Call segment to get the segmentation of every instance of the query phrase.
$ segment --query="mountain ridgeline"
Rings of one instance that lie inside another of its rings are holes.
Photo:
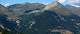
[[[75,33],[80,32],[80,19],[79,12],[78,10],[78,14],[74,13],[75,12],[74,9],[70,9],[70,6],[64,6],[58,2],[54,3],[52,3],[48,5],[46,5],[38,3],[32,3],[18,4],[11,5],[7,7],[5,7],[1,5],[0,6],[0,26],[3,30],[12,31],[11,34],[13,33],[14,34],[20,33],[23,34],[27,34],[25,33],[30,34],[46,34],[51,33],[55,30],[54,29],[60,30],[61,32],[65,32],[70,31],[71,33]],[[77,10],[76,8],[75,10]],[[8,24],[10,25],[7,25]]]

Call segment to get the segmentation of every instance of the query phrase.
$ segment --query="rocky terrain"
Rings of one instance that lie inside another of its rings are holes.
[[[16,19],[17,16],[24,15],[22,14],[32,11],[30,10],[34,11],[32,10],[38,10],[43,9],[45,5],[38,3],[26,3],[24,4],[17,4],[11,5],[7,7],[5,7],[1,5],[0,6],[0,14],[3,13],[1,14],[5,14],[9,16],[9,19]]]
[[[77,10],[78,12],[79,14],[79,12],[78,9],[77,9],[76,8],[74,12],[73,9],[75,8],[71,6],[72,7],[68,6],[70,7],[66,6],[68,7],[64,6],[58,2],[54,2],[56,3],[52,3],[48,5],[46,5],[38,3],[32,3],[18,4],[11,5],[7,7],[2,6],[1,4],[0,7],[0,27],[2,28],[1,31],[4,31],[2,30],[12,32],[9,34],[27,34],[25,33],[30,34],[37,34],[35,33],[40,34],[45,34],[49,33],[50,34],[52,30],[53,31],[54,29],[58,29],[62,31],[62,30],[66,31],[67,30],[71,32],[76,34],[76,33],[80,31],[80,16],[76,14],[75,13],[75,12]]]

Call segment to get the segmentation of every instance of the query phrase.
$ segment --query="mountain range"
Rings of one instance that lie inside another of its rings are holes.
[[[28,29],[31,30],[32,33],[35,32],[35,31],[38,32],[37,29],[40,30],[39,33],[41,33],[44,32],[45,33],[45,31],[42,30],[45,30],[45,27],[47,29],[49,28],[51,29],[51,28],[54,28],[54,29],[57,28],[57,29],[60,29],[61,28],[61,29],[67,29],[71,31],[78,31],[79,30],[79,26],[80,26],[80,16],[78,16],[80,12],[79,11],[79,8],[76,7],[70,6],[69,5],[64,6],[58,2],[52,3],[48,5],[40,4],[40,3],[25,3],[25,4],[14,4],[14,5],[11,5],[7,7],[4,7],[4,6],[0,5],[0,12],[1,14],[5,14],[9,16],[7,17],[8,19],[13,19],[15,21],[19,20],[18,18],[21,17],[21,19],[20,20],[21,22],[20,22],[20,26],[22,28],[18,29],[18,32],[20,30],[20,33],[21,31],[26,31],[26,28],[32,28],[32,30],[31,29]],[[11,24],[9,25],[10,26]],[[30,33],[30,30],[29,33]],[[35,22],[37,22],[35,23]],[[61,26],[59,27],[59,26]],[[72,27],[70,28],[70,27]],[[76,30],[76,29],[78,29]],[[34,30],[32,31],[32,30]],[[78,14],[77,14],[78,13]],[[17,22],[16,22],[17,23]],[[35,24],[35,25],[34,24]],[[30,25],[30,26],[29,25]],[[33,26],[34,25],[34,26]],[[28,26],[29,26],[29,27]],[[32,26],[32,27],[31,26]],[[36,29],[35,28],[36,28]],[[48,31],[48,30],[47,31]]]
[[[13,18],[11,19],[16,19],[16,16],[18,16],[22,15],[30,10],[39,10],[43,9],[45,5],[44,4],[36,3],[27,3],[23,4],[17,4],[11,5],[7,7],[5,7],[2,5],[0,5],[0,13],[5,14],[9,16],[9,20],[10,19]]]

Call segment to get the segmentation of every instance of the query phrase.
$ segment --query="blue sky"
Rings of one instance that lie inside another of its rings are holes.
[[[47,4],[52,2],[54,0],[0,0],[0,4],[1,4],[5,6],[6,6],[18,3],[23,3],[27,2],[34,3],[38,3]]]
[[[37,3],[48,4],[54,1],[55,0],[0,0],[0,4],[5,5],[3,6],[7,6],[20,3],[24,3],[28,2],[33,3]],[[60,0],[58,1],[64,5],[68,4],[73,6],[80,7],[80,0]]]

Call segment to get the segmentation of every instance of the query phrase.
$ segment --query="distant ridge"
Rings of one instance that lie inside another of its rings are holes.
[[[60,3],[58,2],[54,2],[48,5],[43,9],[48,10],[53,10],[57,13],[65,15],[69,15],[71,13],[70,10],[69,10],[64,6]]]

